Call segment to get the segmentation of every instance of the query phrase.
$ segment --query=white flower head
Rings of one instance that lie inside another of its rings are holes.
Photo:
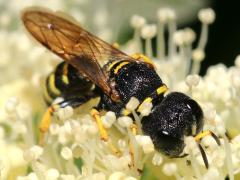
[[[52,123],[49,128],[50,133],[53,135],[57,135],[59,132],[60,126],[58,124],[54,123]]]
[[[15,111],[17,106],[18,106],[19,102],[18,98],[16,97],[11,97],[11,99],[10,97],[5,105],[5,108],[8,113],[11,113]]]
[[[186,83],[189,87],[196,86],[199,84],[200,79],[199,75],[188,75],[186,79]]]
[[[125,174],[121,172],[114,172],[114,173],[110,175],[108,180],[121,180],[125,178],[126,178],[126,174]]]
[[[205,180],[211,179],[215,180],[219,179],[220,173],[216,167],[212,167],[208,169],[208,171],[203,178]]]
[[[207,9],[203,9],[199,11],[198,16],[198,17],[202,23],[211,24],[214,22],[215,18],[215,16],[216,16],[214,11],[212,10],[214,9],[208,8]]]
[[[175,20],[176,18],[176,16],[175,11],[170,8],[160,8],[157,13],[159,21],[163,23],[165,23],[170,20]]]
[[[61,108],[59,109],[57,115],[58,113],[58,117],[62,120],[65,120],[70,118],[73,114],[73,108],[71,106],[67,106],[63,108]]]
[[[141,16],[137,15],[133,15],[131,19],[131,23],[132,27],[136,28],[140,28],[144,26],[146,22],[145,18]]]
[[[150,137],[150,136],[137,135],[136,138],[137,143],[143,148],[144,153],[149,154],[147,153],[152,153],[154,150],[154,146],[152,141]]]
[[[235,65],[238,67],[240,67],[240,55],[238,55],[235,59]]]
[[[193,30],[189,28],[184,28],[186,29],[176,31],[174,34],[173,39],[176,45],[181,46],[185,45],[192,44],[195,39],[196,36],[194,31]]]
[[[59,178],[59,174],[60,175],[58,170],[56,169],[48,169],[45,176],[46,179],[47,180],[56,180]]]
[[[177,30],[176,20],[177,16],[171,8],[161,8],[157,13],[157,24],[146,24],[146,18],[135,14],[131,19],[131,25],[134,29],[134,39],[124,45],[124,52],[144,53],[152,59],[156,73],[160,75],[162,82],[167,85],[170,91],[179,91],[187,94],[204,108],[204,123],[203,130],[210,130],[219,137],[222,146],[218,146],[212,136],[207,136],[198,141],[192,136],[184,138],[185,147],[183,153],[189,153],[188,157],[169,160],[154,149],[155,142],[145,133],[146,123],[144,116],[148,116],[156,106],[156,100],[150,95],[157,95],[155,89],[147,94],[146,100],[141,101],[133,96],[127,104],[120,104],[124,107],[121,112],[126,116],[118,117],[119,113],[105,110],[100,112],[100,118],[92,117],[89,112],[88,105],[92,107],[97,105],[97,100],[94,99],[75,110],[69,106],[59,109],[55,114],[59,117],[52,116],[48,119],[43,119],[47,126],[51,120],[48,131],[44,135],[43,147],[35,145],[39,138],[38,115],[42,110],[39,87],[42,77],[47,75],[53,69],[52,64],[56,63],[51,53],[39,46],[35,46],[21,30],[13,31],[10,27],[14,21],[14,15],[22,4],[10,2],[4,4],[4,12],[0,12],[0,24],[4,28],[0,32],[0,47],[0,66],[2,70],[0,80],[1,102],[6,102],[4,112],[0,112],[0,142],[1,146],[0,155],[3,166],[3,179],[10,177],[15,170],[25,170],[30,166],[33,172],[17,177],[18,180],[28,179],[49,179],[72,180],[79,179],[84,180],[88,179],[97,180],[135,180],[141,178],[141,171],[151,163],[151,166],[159,166],[161,170],[156,173],[157,178],[164,176],[173,176],[178,179],[184,178],[213,179],[229,176],[231,180],[235,173],[240,172],[240,138],[234,134],[239,134],[239,120],[240,70],[240,56],[236,58],[234,67],[227,67],[223,64],[208,68],[207,74],[202,77],[198,75],[201,67],[201,63],[207,55],[205,51],[208,34],[207,28],[215,19],[215,12],[211,9],[201,10],[198,15],[202,25],[202,31],[195,48],[196,33],[191,29],[187,28]],[[109,38],[112,34],[112,30],[109,26],[109,13],[102,3],[98,12],[94,13],[93,23],[96,27],[96,34]],[[49,4],[56,9],[66,8],[78,18],[84,20],[87,24],[85,11],[78,12],[78,7],[71,7],[71,3],[66,7],[64,2],[60,1]],[[208,158],[209,169],[204,169],[204,163],[198,142],[202,146]],[[156,57],[152,39],[156,36],[157,41],[156,46]],[[52,104],[63,102],[64,98],[57,98]],[[226,131],[234,138],[230,141],[226,138]],[[90,2],[86,0],[80,0],[78,4],[86,3]],[[187,160],[191,161],[191,166],[185,165]],[[15,96],[22,100],[20,104]],[[26,150],[21,150],[26,147],[31,147]],[[162,99],[158,99],[160,106]],[[103,134],[106,138],[101,138]],[[7,67],[11,65],[11,69]],[[148,86],[147,82],[144,86]]]
[[[71,149],[67,147],[63,147],[61,151],[61,155],[65,160],[69,160],[72,159],[73,156],[72,151]]]
[[[123,117],[119,117],[118,120],[118,124],[122,126],[123,127],[130,127],[133,123],[132,117],[131,119],[129,116],[121,116]]]
[[[105,115],[101,117],[101,121],[102,121],[104,127],[107,128],[111,128],[111,127],[116,120],[116,116],[114,112],[110,111],[108,111]]]
[[[152,164],[156,166],[158,166],[162,164],[163,160],[162,156],[158,153],[155,153],[152,159]]]
[[[145,102],[141,103],[141,104],[138,109],[139,113],[140,111],[141,116],[148,116],[151,112],[153,105],[151,102]]]
[[[23,155],[25,160],[28,161],[34,161],[38,159],[43,153],[43,148],[39,146],[35,145],[33,146],[29,149],[25,151]]]
[[[106,175],[104,173],[100,172],[98,173],[94,173],[91,178],[91,180],[106,180]]]
[[[144,26],[143,27],[141,31],[141,34],[144,39],[149,39],[153,38],[156,34],[157,30],[157,28],[155,24],[148,24]]]
[[[131,97],[129,101],[126,105],[126,109],[130,110],[131,111],[135,110],[139,105],[140,103],[138,99],[134,97]]]
[[[193,49],[192,56],[193,60],[196,61],[200,62],[204,60],[205,56],[205,54],[203,50],[199,49],[195,49],[194,51]]]
[[[177,171],[177,165],[174,163],[165,163],[163,166],[163,170],[164,174],[168,175],[166,176],[171,176],[175,174]]]

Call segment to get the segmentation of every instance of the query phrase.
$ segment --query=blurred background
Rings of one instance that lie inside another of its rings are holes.
[[[232,1],[216,0],[214,1],[209,1],[210,7],[214,9],[216,13],[216,19],[214,23],[210,27],[209,37],[206,49],[206,57],[205,61],[203,61],[201,69],[201,74],[205,73],[208,66],[222,62],[228,66],[233,65],[235,57],[240,54],[240,22],[238,13],[239,5],[238,1]],[[192,21],[189,26],[194,29],[194,31],[198,33],[200,30],[200,21]]]
[[[7,2],[4,0],[0,0],[0,29],[3,36],[11,36],[11,32],[21,31],[21,34],[23,29],[20,18],[20,12],[24,7],[31,6],[40,6],[47,7],[53,10],[66,12],[78,20],[82,25],[95,34],[108,41],[109,42],[114,42],[116,41],[122,44],[128,41],[133,35],[133,30],[130,26],[129,20],[134,14],[138,14],[146,18],[147,22],[154,23],[157,19],[157,10],[161,7],[172,7],[176,12],[177,16],[178,28],[183,28],[189,25],[196,33],[198,39],[201,28],[201,24],[197,18],[197,14],[200,8],[211,7],[216,11],[216,20],[210,27],[209,40],[207,44],[205,61],[202,62],[201,75],[205,73],[208,66],[222,62],[229,66],[233,64],[235,58],[240,52],[240,22],[237,14],[239,5],[237,1],[211,0],[127,0],[73,0],[69,1],[57,0],[10,0]],[[5,48],[0,48],[0,68],[6,69],[7,59],[3,52]],[[3,37],[0,41],[6,41]],[[2,33],[7,31],[6,35]]]

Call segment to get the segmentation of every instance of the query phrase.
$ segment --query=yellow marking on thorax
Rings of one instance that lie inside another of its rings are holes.
[[[62,80],[65,84],[69,84],[69,80],[67,74],[68,76],[68,65],[66,62],[63,67],[63,71]]]
[[[150,97],[146,97],[148,98],[144,98],[146,99],[141,103],[137,109],[138,112],[141,112],[143,107],[143,104],[146,103],[151,103],[153,99]]]
[[[154,64],[152,60],[146,56],[140,53],[136,53],[132,55],[131,56],[131,57],[137,60],[142,60],[147,63],[152,64],[150,65],[154,66]]]
[[[51,74],[49,78],[49,85],[50,89],[52,92],[53,93],[56,95],[60,95],[61,93],[61,92],[55,85],[55,75],[53,74]]]
[[[114,70],[114,74],[117,74],[120,69],[124,66],[130,62],[123,62],[119,64]]]
[[[147,99],[146,97],[142,103],[141,103],[137,109],[138,112],[141,112],[143,107],[143,104],[146,103],[151,103],[153,99],[152,97],[147,97]],[[168,90],[167,86],[163,84],[163,85],[158,88],[157,89],[156,91],[158,95],[160,95],[164,93]]]
[[[157,91],[158,96],[159,95],[163,94],[168,90],[167,86],[163,84],[163,85],[158,88]]]

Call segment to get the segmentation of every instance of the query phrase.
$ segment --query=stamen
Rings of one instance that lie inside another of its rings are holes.
[[[131,20],[131,24],[135,31],[134,32],[134,40],[137,46],[137,51],[140,53],[142,53],[142,48],[141,37],[140,32],[141,34],[141,29],[144,25],[146,22],[145,18],[142,18],[144,17],[137,15],[133,15],[135,16],[132,16]]]
[[[156,35],[156,31],[157,31],[156,25],[152,24],[148,24],[150,25],[146,25],[142,28],[141,33],[142,36],[145,40],[146,38],[145,47],[146,55],[151,58],[153,57],[152,47],[152,43],[151,39]]]

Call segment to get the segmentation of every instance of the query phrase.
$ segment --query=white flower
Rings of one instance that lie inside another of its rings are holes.
[[[61,120],[65,120],[70,118],[73,114],[73,108],[71,106],[67,106],[63,108],[60,108],[58,111],[58,116]]]
[[[170,20],[175,20],[176,18],[176,16],[175,11],[169,8],[160,8],[157,12],[158,18],[160,22],[165,23]]]
[[[59,174],[58,170],[54,169],[49,169],[48,171],[47,169],[46,176],[46,180],[57,180],[59,176]]]
[[[136,140],[138,143],[143,149],[144,153],[148,154],[149,153],[153,152],[154,150],[154,146],[150,137],[149,136],[145,136],[137,135],[136,138]]]
[[[162,164],[163,160],[162,156],[158,153],[155,153],[152,160],[153,165],[158,166]]]
[[[131,19],[131,23],[132,27],[136,28],[140,28],[143,27],[146,21],[144,17],[137,15],[133,15]]]
[[[118,120],[118,124],[122,126],[123,127],[130,127],[131,124],[132,126],[133,121],[130,117],[126,116],[121,116],[123,117],[119,117]]]
[[[144,39],[149,39],[153,38],[156,34],[157,28],[156,29],[156,25],[153,24],[149,24],[144,26],[143,27],[141,31],[141,34]]]
[[[210,24],[214,22],[215,18],[215,12],[210,8],[206,8],[208,9],[203,9],[199,11],[198,16],[201,22],[208,24]]]
[[[200,62],[205,58],[205,54],[203,50],[199,49],[195,49],[194,51],[193,49],[192,56],[193,60],[195,61],[199,61]]]
[[[176,173],[177,171],[177,167],[175,163],[165,163],[163,167],[163,172],[168,176],[170,176]]]
[[[9,98],[9,99],[6,104],[5,107],[6,111],[9,113],[11,113],[15,111],[17,106],[19,102],[17,98],[16,97],[13,97]]]
[[[38,159],[43,153],[43,148],[39,146],[35,145],[29,149],[28,150],[24,152],[24,159],[27,161],[34,161]]]
[[[100,120],[90,117],[88,105],[97,106],[97,100],[93,100],[74,110],[69,106],[60,109],[48,120],[51,121],[48,131],[39,137],[38,125],[42,114],[43,109],[40,86],[42,77],[51,71],[56,58],[40,46],[35,46],[21,30],[0,30],[0,41],[1,59],[0,66],[2,70],[0,94],[0,104],[4,107],[0,109],[0,169],[3,179],[10,177],[16,169],[26,175],[16,177],[16,179],[58,179],[63,180],[86,179],[107,180],[105,179],[133,180],[140,179],[145,167],[157,166],[156,179],[165,176],[172,176],[177,179],[217,179],[228,176],[231,180],[240,170],[239,164],[240,160],[239,129],[240,61],[239,55],[235,61],[235,65],[229,68],[220,64],[209,68],[206,75],[202,77],[198,75],[201,67],[201,63],[207,55],[205,50],[208,34],[207,28],[215,19],[215,13],[210,9],[206,9],[199,12],[199,17],[203,29],[196,47],[192,47],[196,37],[195,32],[188,28],[177,30],[176,19],[181,20],[178,14],[170,8],[162,8],[157,12],[158,24],[147,24],[145,17],[134,15],[131,20],[131,25],[134,29],[134,40],[126,44],[124,48],[129,52],[142,52],[141,35],[145,40],[144,48],[147,56],[152,59],[157,72],[170,91],[180,91],[186,93],[200,104],[204,112],[204,125],[203,130],[210,130],[219,137],[220,147],[212,136],[207,136],[197,140],[194,136],[184,137],[184,150],[181,155],[190,154],[184,158],[168,159],[154,148],[156,142],[142,131],[142,118],[149,115],[156,106],[154,99],[148,98],[142,101],[132,96],[122,111],[130,114],[119,118],[115,112],[108,111],[100,113]],[[109,37],[113,34],[109,21],[110,17],[107,9],[102,6],[92,16],[97,33]],[[8,13],[8,9],[17,10],[24,4],[31,4],[30,0],[22,4],[16,4],[11,0],[8,4],[3,4],[7,11],[0,13],[0,24],[11,29],[11,25],[14,21],[16,11]],[[72,1],[67,8],[64,1],[47,4],[55,9],[63,7],[75,14],[77,19],[87,22],[88,16],[83,10],[79,13],[78,6],[71,7]],[[208,171],[205,167],[199,146],[201,145],[207,157],[209,165]],[[157,58],[153,52],[152,39],[157,36]],[[82,0],[74,3],[85,5],[90,1]],[[62,102],[64,98],[57,98],[54,103]],[[227,140],[226,133],[233,137],[231,141]],[[154,167],[149,169],[147,174],[153,175],[152,171]],[[25,173],[27,168],[33,170],[29,174]],[[101,137],[103,133],[107,138],[102,141]],[[97,128],[101,122],[104,127]],[[40,138],[42,146],[37,145]],[[164,35],[166,29],[168,40]]]
[[[130,110],[131,111],[135,110],[139,105],[140,103],[138,99],[134,97],[131,97],[129,101],[126,105],[126,109]]]
[[[108,111],[105,116],[102,116],[101,119],[103,124],[105,128],[110,128],[116,120],[116,116],[114,112]]]
[[[197,86],[199,84],[200,78],[198,75],[188,75],[186,79],[186,83],[189,87],[193,86]]]
[[[72,159],[73,154],[72,156],[72,150],[71,149],[67,147],[63,147],[61,151],[61,156],[66,160]]]

